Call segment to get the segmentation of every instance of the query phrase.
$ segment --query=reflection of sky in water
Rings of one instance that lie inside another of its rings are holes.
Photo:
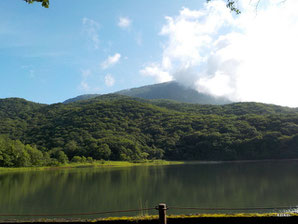
[[[169,206],[215,208],[213,207],[230,208],[263,207],[273,207],[296,206],[298,202],[298,180],[297,176],[298,166],[298,161],[276,161],[272,162],[266,162],[195,164],[164,166],[137,167],[110,169],[109,168],[52,170],[53,171],[13,173],[0,175],[0,213],[62,213],[95,212],[132,209],[154,207],[161,202],[165,202]],[[194,214],[210,212],[217,213],[219,211],[173,210],[168,210],[169,214],[190,213]],[[112,215],[116,216],[139,215],[140,213],[123,213]],[[221,211],[221,213],[235,213],[235,211]],[[144,214],[157,214],[156,210]],[[289,210],[289,212],[297,212],[297,208]],[[259,212],[278,212],[265,210]]]

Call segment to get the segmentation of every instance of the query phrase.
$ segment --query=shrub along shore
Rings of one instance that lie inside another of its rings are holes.
[[[100,160],[102,161],[82,162],[71,162],[55,166],[23,167],[0,167],[0,173],[6,172],[21,171],[36,171],[49,170],[60,169],[81,168],[93,168],[100,167],[104,168],[113,167],[122,167],[143,166],[148,166],[165,165],[169,165],[182,164],[186,162],[180,161],[176,161],[154,160],[132,161],[108,161]]]

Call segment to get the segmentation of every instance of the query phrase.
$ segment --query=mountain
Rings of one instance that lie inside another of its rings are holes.
[[[196,90],[184,86],[174,81],[170,81],[172,82],[168,82],[157,84],[145,86],[142,87],[129,89],[116,92],[116,94],[124,95],[133,97],[137,97],[145,99],[168,99],[186,103],[206,104],[210,104],[219,105],[223,104],[232,103],[227,98],[221,97],[216,97],[206,94],[197,92]]]
[[[4,99],[0,99],[0,118],[12,118],[12,119],[23,115],[29,113],[29,112],[43,107],[47,105],[46,104],[42,104],[31,102],[21,98],[8,98]]]
[[[101,95],[99,94],[83,94],[85,95],[81,95],[73,98],[68,99],[63,102],[65,104],[76,102],[78,101],[91,99],[97,97]]]
[[[144,86],[136,88],[128,89],[113,93],[116,94],[146,99],[163,99],[174,100],[179,102],[201,104],[206,104],[219,105],[231,103],[227,98],[221,97],[216,97],[206,94],[200,93],[193,89],[185,87],[178,83],[174,81],[168,82],[157,84]],[[70,103],[75,102],[81,100],[91,99],[99,96],[99,94],[89,94],[83,95],[64,101],[63,103]]]
[[[298,158],[298,113],[297,109],[257,103],[235,103],[224,105],[206,105],[182,103],[175,101],[159,99],[155,100],[149,100],[113,94],[108,94],[89,99],[66,104],[61,103],[49,105],[42,105],[15,98],[0,100],[0,166],[21,166],[25,164],[20,154],[32,159],[31,164],[37,164],[32,160],[37,156],[52,164],[79,156],[91,157],[95,159],[122,160],[162,159],[173,160],[231,160],[264,159]]]

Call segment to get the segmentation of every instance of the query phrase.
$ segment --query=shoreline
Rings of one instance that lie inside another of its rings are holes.
[[[289,158],[287,159],[261,159],[243,160],[207,160],[189,161],[191,160],[182,161],[184,165],[185,164],[213,164],[230,163],[246,163],[263,162],[274,162],[291,161],[298,161],[298,158]]]
[[[82,163],[74,163],[62,164],[58,166],[52,166],[30,167],[0,167],[0,174],[6,172],[11,172],[34,171],[39,171],[58,170],[63,169],[86,168],[105,168],[122,167],[145,166],[149,166],[172,165],[180,165],[205,164],[207,165],[229,163],[248,163],[271,162],[277,162],[294,161],[298,161],[298,158],[294,159],[271,159],[249,160],[238,160],[216,161],[202,161],[204,160],[196,161],[176,161],[158,160],[138,161],[134,162],[126,161],[96,161],[89,163],[88,162]]]
[[[138,162],[120,161],[95,161],[91,163],[74,163],[62,164],[58,166],[52,166],[30,167],[0,167],[0,174],[6,172],[38,171],[58,170],[63,169],[85,168],[104,168],[123,167],[144,166],[155,166],[168,165],[172,165],[185,164],[185,162],[183,161],[174,161],[158,160],[154,160],[152,161],[142,161]]]

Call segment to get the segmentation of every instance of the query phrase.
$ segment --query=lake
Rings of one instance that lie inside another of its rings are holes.
[[[205,207],[209,208],[218,207],[232,208],[255,207],[270,207],[293,206],[298,205],[298,161],[271,161],[216,163],[192,163],[180,165],[156,166],[141,166],[122,168],[85,168],[63,169],[0,174],[0,214],[55,214],[96,212],[154,207],[164,201],[168,206],[183,207]],[[141,215],[140,211],[132,213],[118,213],[106,215],[96,215],[84,217],[122,216]],[[186,210],[177,210],[169,209],[168,214],[178,214],[201,213],[204,211]],[[144,213],[157,214],[157,210]],[[220,211],[226,213],[232,211]],[[15,217],[4,217],[6,219]]]

